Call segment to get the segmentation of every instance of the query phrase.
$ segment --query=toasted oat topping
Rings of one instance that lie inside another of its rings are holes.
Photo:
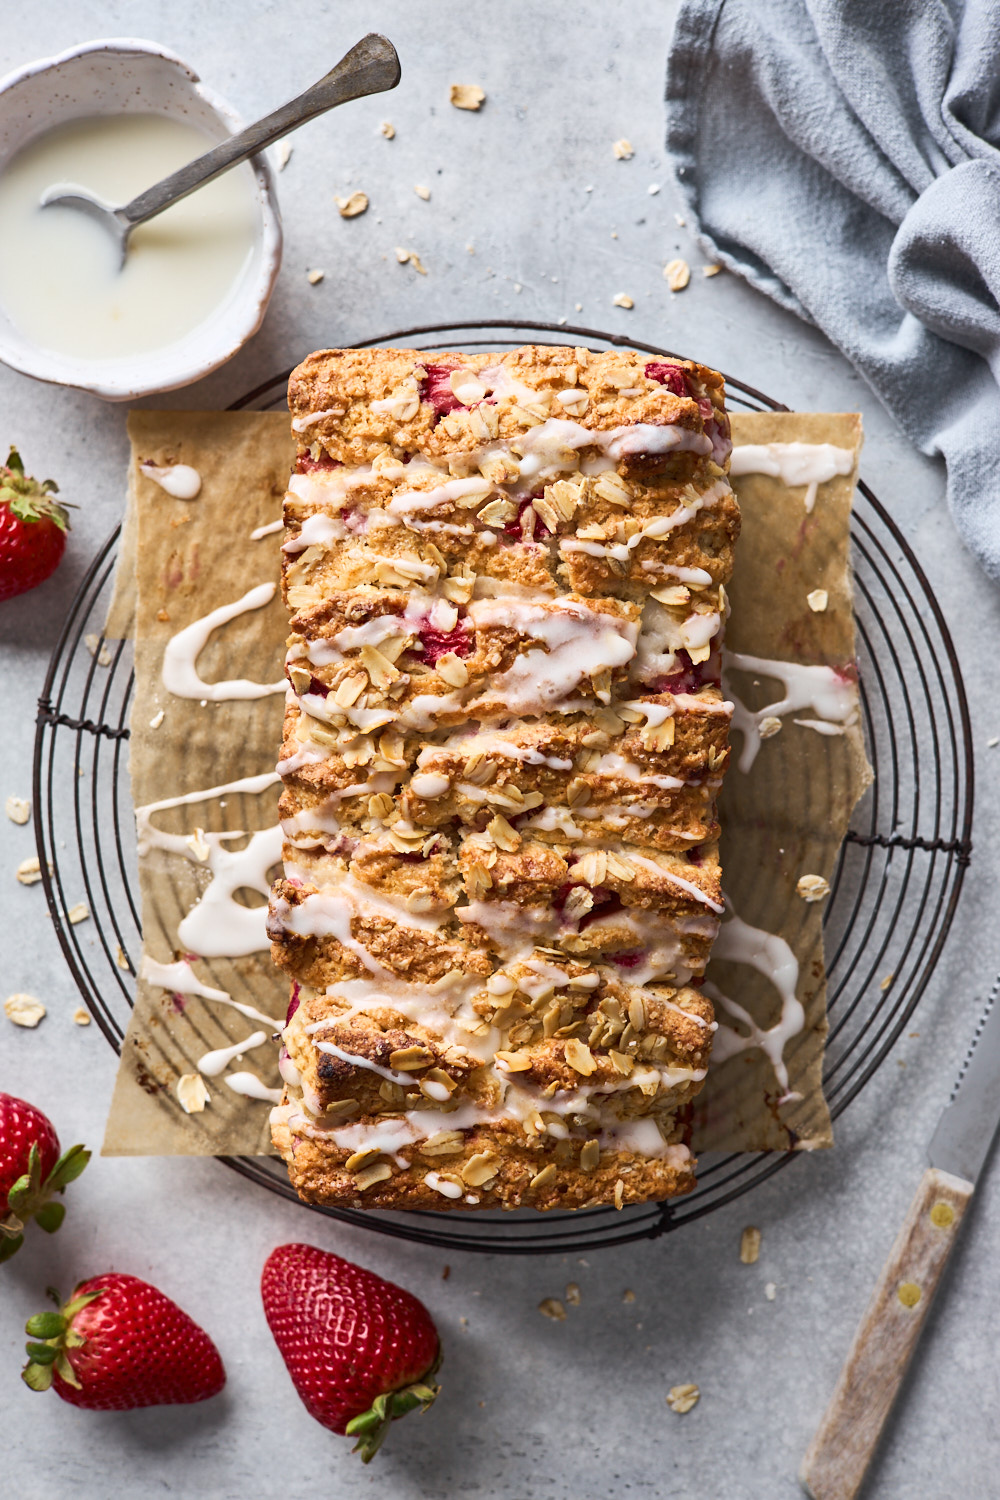
[[[823,900],[830,892],[830,885],[824,877],[813,874],[806,874],[799,878],[796,887],[797,894],[807,903],[812,904]]]
[[[203,1112],[211,1097],[210,1092],[203,1076],[199,1073],[190,1073],[179,1076],[176,1086],[176,1095],[183,1111],[187,1114]]]
[[[365,213],[369,206],[369,199],[364,192],[358,190],[345,197],[334,196],[340,217],[347,219],[357,217]]]

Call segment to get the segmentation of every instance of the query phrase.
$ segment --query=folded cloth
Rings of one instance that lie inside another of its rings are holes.
[[[678,15],[667,69],[668,148],[687,209],[707,253],[825,333],[865,376],[909,438],[925,453],[946,459],[949,503],[963,537],[991,576],[1000,578],[1000,157],[1000,6],[989,0],[900,0],[685,0]]]

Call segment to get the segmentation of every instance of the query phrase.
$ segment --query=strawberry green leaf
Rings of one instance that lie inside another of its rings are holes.
[[[24,1239],[23,1234],[17,1234],[14,1238],[6,1237],[0,1238],[0,1263],[7,1261],[16,1253],[23,1243]]]
[[[22,476],[24,472],[23,462],[17,449],[12,444],[11,446],[6,464],[7,468]]]
[[[39,1392],[49,1389],[53,1379],[53,1371],[52,1366],[42,1365],[32,1362],[27,1365],[22,1371],[22,1380],[33,1390]]]
[[[58,1313],[45,1311],[34,1315],[29,1318],[25,1326],[25,1332],[31,1337],[41,1339],[49,1339],[57,1337],[66,1331],[67,1326],[67,1319]]]
[[[56,1288],[50,1285],[46,1289],[46,1294],[47,1299],[53,1302],[57,1308],[61,1308],[62,1300],[61,1295]]]
[[[45,1190],[49,1193],[61,1191],[71,1182],[80,1176],[90,1161],[92,1153],[80,1143],[71,1147],[59,1158],[45,1182]]]
[[[93,1291],[81,1294],[70,1301],[62,1310],[67,1320],[71,1320],[80,1311],[101,1294],[104,1289],[99,1288]]]
[[[59,1351],[55,1364],[56,1371],[66,1383],[77,1389],[81,1389],[82,1385],[64,1351]]]
[[[37,1211],[34,1216],[36,1222],[41,1229],[47,1233],[53,1233],[59,1229],[65,1217],[66,1211],[65,1205],[61,1203],[50,1202]]]
[[[54,1346],[47,1343],[27,1342],[25,1346],[26,1351],[33,1362],[40,1364],[54,1364],[60,1351]]]

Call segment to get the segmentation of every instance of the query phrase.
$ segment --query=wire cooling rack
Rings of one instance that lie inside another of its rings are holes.
[[[860,483],[852,522],[861,712],[874,783],[858,805],[838,861],[824,912],[830,1031],[823,1080],[833,1118],[840,1116],[885,1060],[927,987],[953,919],[971,852],[973,765],[967,700],[950,633],[917,558],[868,485]],[[34,759],[35,826],[44,884],[54,927],[82,996],[108,1040],[120,1052],[134,995],[135,971],[141,948],[134,825],[127,771],[128,720],[134,683],[132,646],[100,639],[117,554],[118,530],[98,553],[81,585],[54,651],[39,706]],[[701,1162],[697,1191],[676,1202],[574,1212],[461,1214],[313,1209],[381,1233],[453,1250],[524,1254],[591,1249],[659,1235],[700,1218],[773,1176],[794,1158],[788,1153],[726,1155]],[[629,347],[669,357],[669,351],[595,330],[547,324],[492,322],[411,328],[357,345],[501,350],[543,334],[545,342]],[[277,1158],[223,1158],[224,1165],[285,1198],[298,1201]],[[233,409],[275,409],[284,403],[287,370],[233,403]],[[751,410],[788,410],[739,380],[726,377],[730,406]],[[69,910],[84,891],[93,920],[82,929],[69,922]]]

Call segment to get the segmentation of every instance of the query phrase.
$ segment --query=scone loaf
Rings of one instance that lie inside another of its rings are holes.
[[[704,367],[627,352],[529,346],[500,356],[389,350],[316,352],[291,375],[288,400],[300,453],[285,502],[284,591],[291,619],[287,670],[290,688],[281,759],[285,873],[273,890],[269,920],[275,961],[293,980],[281,1064],[286,1096],[272,1116],[273,1138],[303,1199],[368,1207],[576,1207],[662,1198],[692,1189],[694,1164],[684,1140],[684,1107],[703,1083],[715,1020],[699,984],[722,910],[715,799],[728,758],[729,706],[720,693],[720,645],[739,511],[726,474],[730,447],[721,376]]]

